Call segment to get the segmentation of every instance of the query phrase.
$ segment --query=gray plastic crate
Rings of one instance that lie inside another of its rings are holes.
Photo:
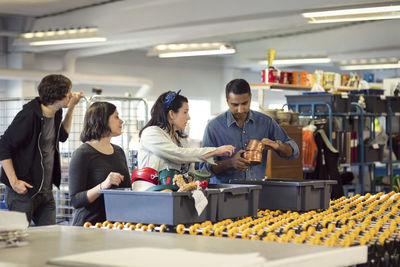
[[[262,209],[281,210],[302,211],[307,211],[317,209],[327,209],[329,206],[332,185],[336,184],[337,182],[333,180],[299,180],[277,179],[268,179],[264,180],[258,179],[252,179],[250,180],[233,180],[232,183],[239,184],[253,184],[262,185],[262,187],[259,199],[259,208]]]
[[[205,195],[208,200],[208,204],[204,211],[198,216],[194,203],[191,192],[138,192],[127,189],[110,189],[108,190],[100,190],[100,193],[104,194],[105,207],[107,220],[112,221],[140,223],[148,223],[173,225],[207,221],[216,221],[217,206],[218,196],[218,192],[212,191],[209,192],[205,191]]]
[[[217,221],[223,220],[229,218],[233,218],[245,216],[256,216],[258,207],[260,191],[262,187],[258,185],[225,184],[209,184],[207,191],[212,192],[221,192],[218,194],[217,217]]]

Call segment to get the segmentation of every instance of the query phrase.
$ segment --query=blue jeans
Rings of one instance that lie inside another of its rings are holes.
[[[16,193],[12,188],[7,186],[6,189],[6,203],[9,211],[17,211],[26,213],[27,218],[28,222],[32,222],[35,223],[30,225],[38,226],[51,225],[56,223],[56,207],[54,198],[52,192],[39,193],[32,198],[29,194],[24,194],[24,195]]]

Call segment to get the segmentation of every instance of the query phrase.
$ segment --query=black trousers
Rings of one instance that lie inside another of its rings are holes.
[[[27,194],[22,195],[17,193],[10,187],[6,186],[6,195],[5,199],[8,210],[13,211],[25,212],[28,222],[32,225],[38,226],[51,225],[56,224],[56,207],[54,197],[52,192],[39,193],[32,198]]]

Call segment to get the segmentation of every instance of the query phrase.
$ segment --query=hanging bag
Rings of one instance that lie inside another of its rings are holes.
[[[305,172],[312,172],[315,170],[316,164],[316,160],[318,151],[316,143],[314,137],[314,132],[316,128],[313,124],[303,128],[302,133],[302,140],[303,170]]]

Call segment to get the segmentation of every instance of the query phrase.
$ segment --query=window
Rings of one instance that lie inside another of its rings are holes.
[[[185,131],[189,134],[189,138],[195,140],[202,140],[203,138],[204,131],[209,119],[211,118],[211,102],[207,100],[197,100],[189,99],[189,114],[191,118],[188,123],[187,127]],[[148,101],[149,109],[149,120],[150,118],[150,111],[155,101]]]
[[[186,132],[189,133],[189,138],[197,140],[202,140],[203,138],[204,131],[209,119],[211,118],[211,102],[207,100],[189,100],[189,114],[191,118],[188,124]]]

